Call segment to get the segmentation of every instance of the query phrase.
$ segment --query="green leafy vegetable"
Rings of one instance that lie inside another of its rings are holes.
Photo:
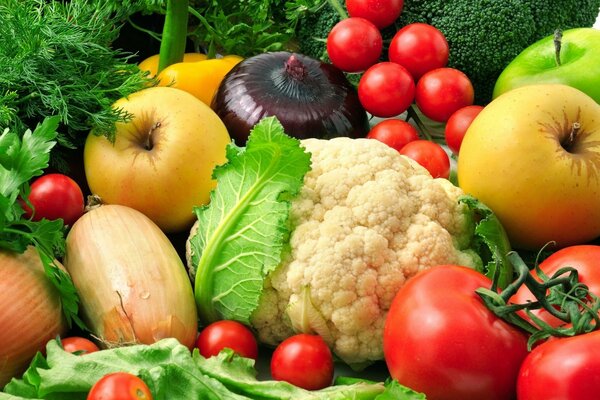
[[[121,110],[111,109],[114,101],[145,87],[149,81],[135,65],[129,62],[130,55],[111,47],[112,43],[118,36],[120,27],[119,14],[114,14],[109,6],[100,1],[73,1],[3,0],[0,6],[0,37],[11,38],[0,42],[0,127],[8,127],[17,132],[23,132],[26,126],[41,121],[46,115],[58,115],[66,130],[58,135],[59,144],[70,147],[82,145],[89,131],[94,127],[96,133],[112,138],[115,132],[114,123],[131,117]]]
[[[192,254],[191,275],[195,277],[195,292],[200,318],[207,322],[222,318],[248,322],[251,314],[257,306],[262,292],[264,278],[280,264],[290,231],[288,220],[290,209],[289,199],[296,195],[302,186],[304,175],[310,170],[310,156],[300,145],[299,140],[287,136],[275,117],[269,117],[262,120],[253,130],[245,148],[239,148],[232,144],[227,149],[227,163],[215,169],[214,176],[219,183],[211,198],[209,205],[196,209],[198,228],[190,240]],[[237,272],[229,266],[237,264],[243,266],[243,271]]]
[[[487,264],[483,266],[483,272],[501,288],[505,287],[513,281],[513,269],[511,264],[508,259],[511,248],[507,235],[500,221],[490,208],[474,197],[469,195],[464,195],[458,200],[468,206],[470,210],[474,212],[478,219],[475,229],[475,247],[484,260],[487,258]]]
[[[84,358],[64,351],[56,340],[48,342],[46,359],[40,353],[35,357],[22,379],[13,379],[0,394],[0,400],[44,399],[51,400],[84,400],[93,384],[105,374],[122,371],[140,376],[148,385],[155,400],[166,400],[196,398],[207,399],[278,399],[332,400],[339,399],[379,399],[396,398],[408,400],[422,400],[422,396],[391,381],[387,383],[359,381],[315,391],[307,391],[283,381],[258,380],[253,360],[241,357],[227,348],[215,357],[203,358],[196,349],[194,353],[174,339],[164,339],[152,345],[138,345],[111,349],[88,354]],[[390,394],[405,393],[405,397],[377,397]]]
[[[36,222],[24,218],[24,211],[18,198],[27,198],[29,193],[29,180],[42,174],[44,168],[48,166],[51,149],[55,146],[56,131],[59,121],[59,117],[51,117],[44,120],[33,132],[27,130],[20,139],[18,134],[6,128],[0,137],[0,249],[22,253],[31,245],[35,246],[41,258],[46,274],[60,292],[63,310],[69,326],[74,320],[81,326],[83,325],[77,316],[79,299],[70,277],[54,263],[55,257],[61,256],[65,249],[64,228],[62,220],[49,221],[44,219]]]

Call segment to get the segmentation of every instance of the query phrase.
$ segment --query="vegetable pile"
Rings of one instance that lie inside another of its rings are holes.
[[[5,1],[0,7],[0,36],[15,38],[0,46],[0,255],[0,400],[60,400],[253,399],[494,400],[587,399],[599,392],[600,282],[596,272],[600,255],[600,104],[600,29],[589,28],[600,2],[530,2],[525,0],[464,2],[381,0],[288,0],[199,2],[194,0],[94,1]]]

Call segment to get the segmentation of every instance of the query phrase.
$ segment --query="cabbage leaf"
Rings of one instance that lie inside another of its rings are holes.
[[[310,155],[300,146],[300,141],[286,135],[282,126],[275,117],[268,117],[259,122],[252,131],[245,148],[229,145],[227,151],[228,162],[214,170],[213,175],[217,182],[217,187],[211,194],[210,204],[195,209],[198,220],[198,228],[190,237],[191,260],[190,273],[195,280],[195,295],[200,319],[206,323],[221,319],[232,319],[249,324],[251,314],[258,305],[265,277],[279,265],[291,230],[288,222],[291,206],[290,201],[301,189],[305,175],[310,169]]]

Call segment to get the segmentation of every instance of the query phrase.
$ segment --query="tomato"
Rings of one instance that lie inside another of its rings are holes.
[[[416,161],[427,170],[435,178],[449,178],[450,170],[450,160],[445,150],[437,143],[427,140],[415,140],[407,144],[400,150],[400,154],[404,155]]]
[[[427,72],[447,65],[449,56],[449,46],[443,33],[433,26],[425,23],[413,23],[403,27],[393,37],[388,50],[388,57],[390,61],[403,65],[412,75],[416,81]]]
[[[459,109],[450,116],[445,127],[445,140],[447,145],[454,154],[459,154],[460,145],[468,128],[477,115],[483,110],[483,106],[471,105]]]
[[[397,119],[387,119],[376,124],[368,133],[367,138],[378,140],[399,151],[408,143],[419,139],[418,132],[414,126],[405,121]]]
[[[594,245],[575,245],[558,250],[540,263],[539,267],[547,276],[551,276],[560,269],[567,266],[575,268],[578,272],[579,281],[588,286],[590,292],[600,297],[600,246]],[[533,301],[535,298],[526,286],[522,285],[515,295],[511,297],[510,302],[513,303],[522,304],[528,301]],[[539,310],[530,310],[534,315],[553,326],[563,325],[564,322],[553,316],[546,310],[541,309]],[[529,318],[524,312],[520,315],[527,319]],[[537,275],[534,269],[531,273],[536,277]]]
[[[520,365],[527,355],[527,336],[515,327],[496,317],[485,305],[475,290],[481,287],[491,288],[491,280],[482,274],[470,268],[453,265],[440,265],[423,271],[408,280],[394,298],[385,321],[383,337],[384,357],[391,375],[400,383],[425,394],[428,400],[504,400],[514,398]]]
[[[87,397],[87,400],[152,400],[152,395],[148,387],[144,381],[135,375],[123,372],[116,372],[104,376],[93,385]]]
[[[385,1],[377,0],[346,0],[346,7],[350,17],[361,17],[366,19],[373,23],[378,29],[381,29],[392,25],[396,19],[400,16],[403,6],[403,0],[389,0]]]
[[[382,37],[380,32],[374,24],[363,18],[348,18],[339,22],[333,27],[328,36],[326,46],[329,57],[333,65],[346,72],[362,72],[377,62],[381,54],[383,45]]]
[[[333,358],[330,350],[327,345],[321,337],[317,335],[303,334],[297,334],[285,340],[277,346],[272,356],[270,365],[272,378],[276,380],[286,381],[299,387],[309,390],[317,390],[329,386],[332,382],[334,371]]]
[[[88,339],[82,337],[72,336],[72,337],[61,338],[61,344],[64,350],[68,352],[80,354],[87,354],[99,351],[98,347],[95,343]]]
[[[359,82],[358,87],[358,91],[359,99],[365,110],[375,116],[385,118],[395,116],[407,110],[413,101],[415,93],[415,84],[409,72],[403,67],[397,64],[389,62],[381,62],[372,66],[364,73]]]
[[[573,337],[558,339],[546,342],[534,348],[524,361],[520,371],[517,383],[517,399],[522,400],[593,400],[598,398],[600,391],[600,330]]]
[[[256,359],[258,355],[258,347],[257,342],[253,334],[248,327],[238,322],[230,320],[221,320],[213,323],[204,328],[200,333],[196,342],[196,346],[199,350],[201,355],[207,358],[216,355],[224,348],[230,348],[243,357]]]
[[[453,68],[439,68],[428,72],[421,77],[417,83],[416,87],[415,96],[417,105],[423,114],[434,121],[446,122],[451,115],[459,109],[473,104],[474,98],[474,89],[470,80],[463,72]]]
[[[71,226],[84,213],[84,197],[81,189],[77,183],[72,179],[65,175],[57,173],[52,173],[40,177],[31,184],[31,191],[29,195],[29,201],[33,207],[34,212],[24,203],[25,216],[37,221],[43,218],[50,220],[63,219],[65,225]]]

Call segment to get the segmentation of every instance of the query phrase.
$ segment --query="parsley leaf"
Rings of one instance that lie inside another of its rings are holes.
[[[57,129],[60,119],[56,116],[47,118],[32,132],[28,129],[21,138],[16,133],[6,129],[0,136],[0,249],[22,253],[30,246],[36,247],[49,280],[55,285],[60,294],[64,315],[70,327],[74,320],[79,326],[84,327],[78,316],[79,298],[70,276],[56,264],[55,258],[63,255],[65,250],[64,225],[62,220],[51,221],[44,219],[40,221],[32,221],[24,218],[24,211],[18,198],[27,198],[29,193],[29,180],[42,174],[44,169],[48,166],[51,149],[56,145]]]

